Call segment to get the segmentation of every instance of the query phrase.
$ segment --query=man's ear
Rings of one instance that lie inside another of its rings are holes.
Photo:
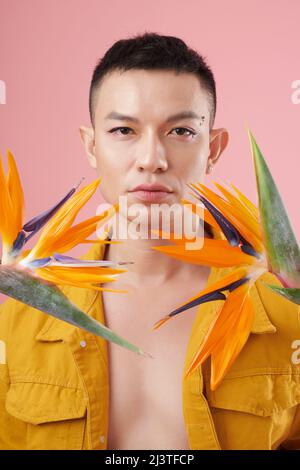
[[[95,128],[91,127],[80,126],[79,130],[82,142],[83,142],[85,150],[86,155],[92,168],[97,168],[97,161],[95,155],[95,136],[94,129]]]
[[[210,132],[210,153],[208,157],[206,173],[210,173],[217,162],[222,153],[226,147],[228,143],[229,137],[228,131],[224,128],[217,129],[212,129]]]

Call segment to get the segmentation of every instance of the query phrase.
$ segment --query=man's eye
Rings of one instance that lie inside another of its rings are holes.
[[[177,135],[182,136],[186,135],[187,136],[193,136],[197,134],[193,131],[187,128],[181,127],[177,127],[179,128],[175,128],[171,131],[180,131],[175,133],[177,133]],[[114,134],[119,133],[122,135],[128,135],[132,129],[128,127],[118,127],[111,129],[109,132]]]
[[[175,128],[171,131],[176,130],[174,131],[178,131],[180,132],[176,134],[178,135],[185,135],[189,136],[194,135],[192,136],[196,135],[196,133],[187,128],[181,127],[177,127],[179,128]],[[185,133],[188,132],[188,134]]]
[[[130,131],[133,130],[128,127],[116,127],[118,128],[114,128],[109,131],[111,133],[117,133],[117,131],[120,131],[121,133],[121,135],[128,135],[128,132],[126,131]],[[126,132],[123,132],[124,131]]]

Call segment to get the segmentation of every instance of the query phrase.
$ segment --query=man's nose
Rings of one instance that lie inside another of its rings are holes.
[[[158,136],[154,135],[149,135],[143,140],[143,144],[139,147],[138,154],[136,161],[136,166],[139,171],[160,172],[168,170],[168,163],[167,159],[166,150],[164,146]]]

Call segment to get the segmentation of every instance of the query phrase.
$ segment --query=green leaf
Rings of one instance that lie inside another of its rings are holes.
[[[141,355],[150,356],[150,355],[113,332],[111,330],[83,312],[72,303],[68,299],[60,290],[57,286],[51,284],[41,279],[34,277],[26,270],[17,269],[10,266],[4,265],[0,267],[0,292],[5,294],[32,307],[38,309],[55,317],[92,333],[114,343]]]
[[[262,225],[263,235],[270,269],[274,274],[278,274],[281,279],[287,286],[294,287],[300,286],[300,249],[283,203],[271,173],[253,135],[249,131],[249,136],[254,160],[259,201],[260,220]]]
[[[292,302],[296,304],[300,305],[300,289],[294,288],[285,288],[277,286],[271,285],[266,285],[271,289]]]

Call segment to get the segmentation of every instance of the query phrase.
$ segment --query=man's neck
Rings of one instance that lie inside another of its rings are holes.
[[[173,245],[172,241],[168,239],[161,239],[145,238],[133,239],[129,237],[121,240],[116,237],[112,233],[111,240],[119,242],[107,245],[105,253],[104,259],[117,263],[121,262],[126,263],[124,267],[127,271],[121,275],[122,283],[135,287],[139,287],[140,285],[152,287],[158,287],[164,284],[174,282],[180,279],[187,279],[194,273],[198,276],[207,279],[210,269],[207,267],[185,262],[174,258],[152,248],[156,246]],[[205,236],[211,237],[212,235],[208,228],[205,232]]]

